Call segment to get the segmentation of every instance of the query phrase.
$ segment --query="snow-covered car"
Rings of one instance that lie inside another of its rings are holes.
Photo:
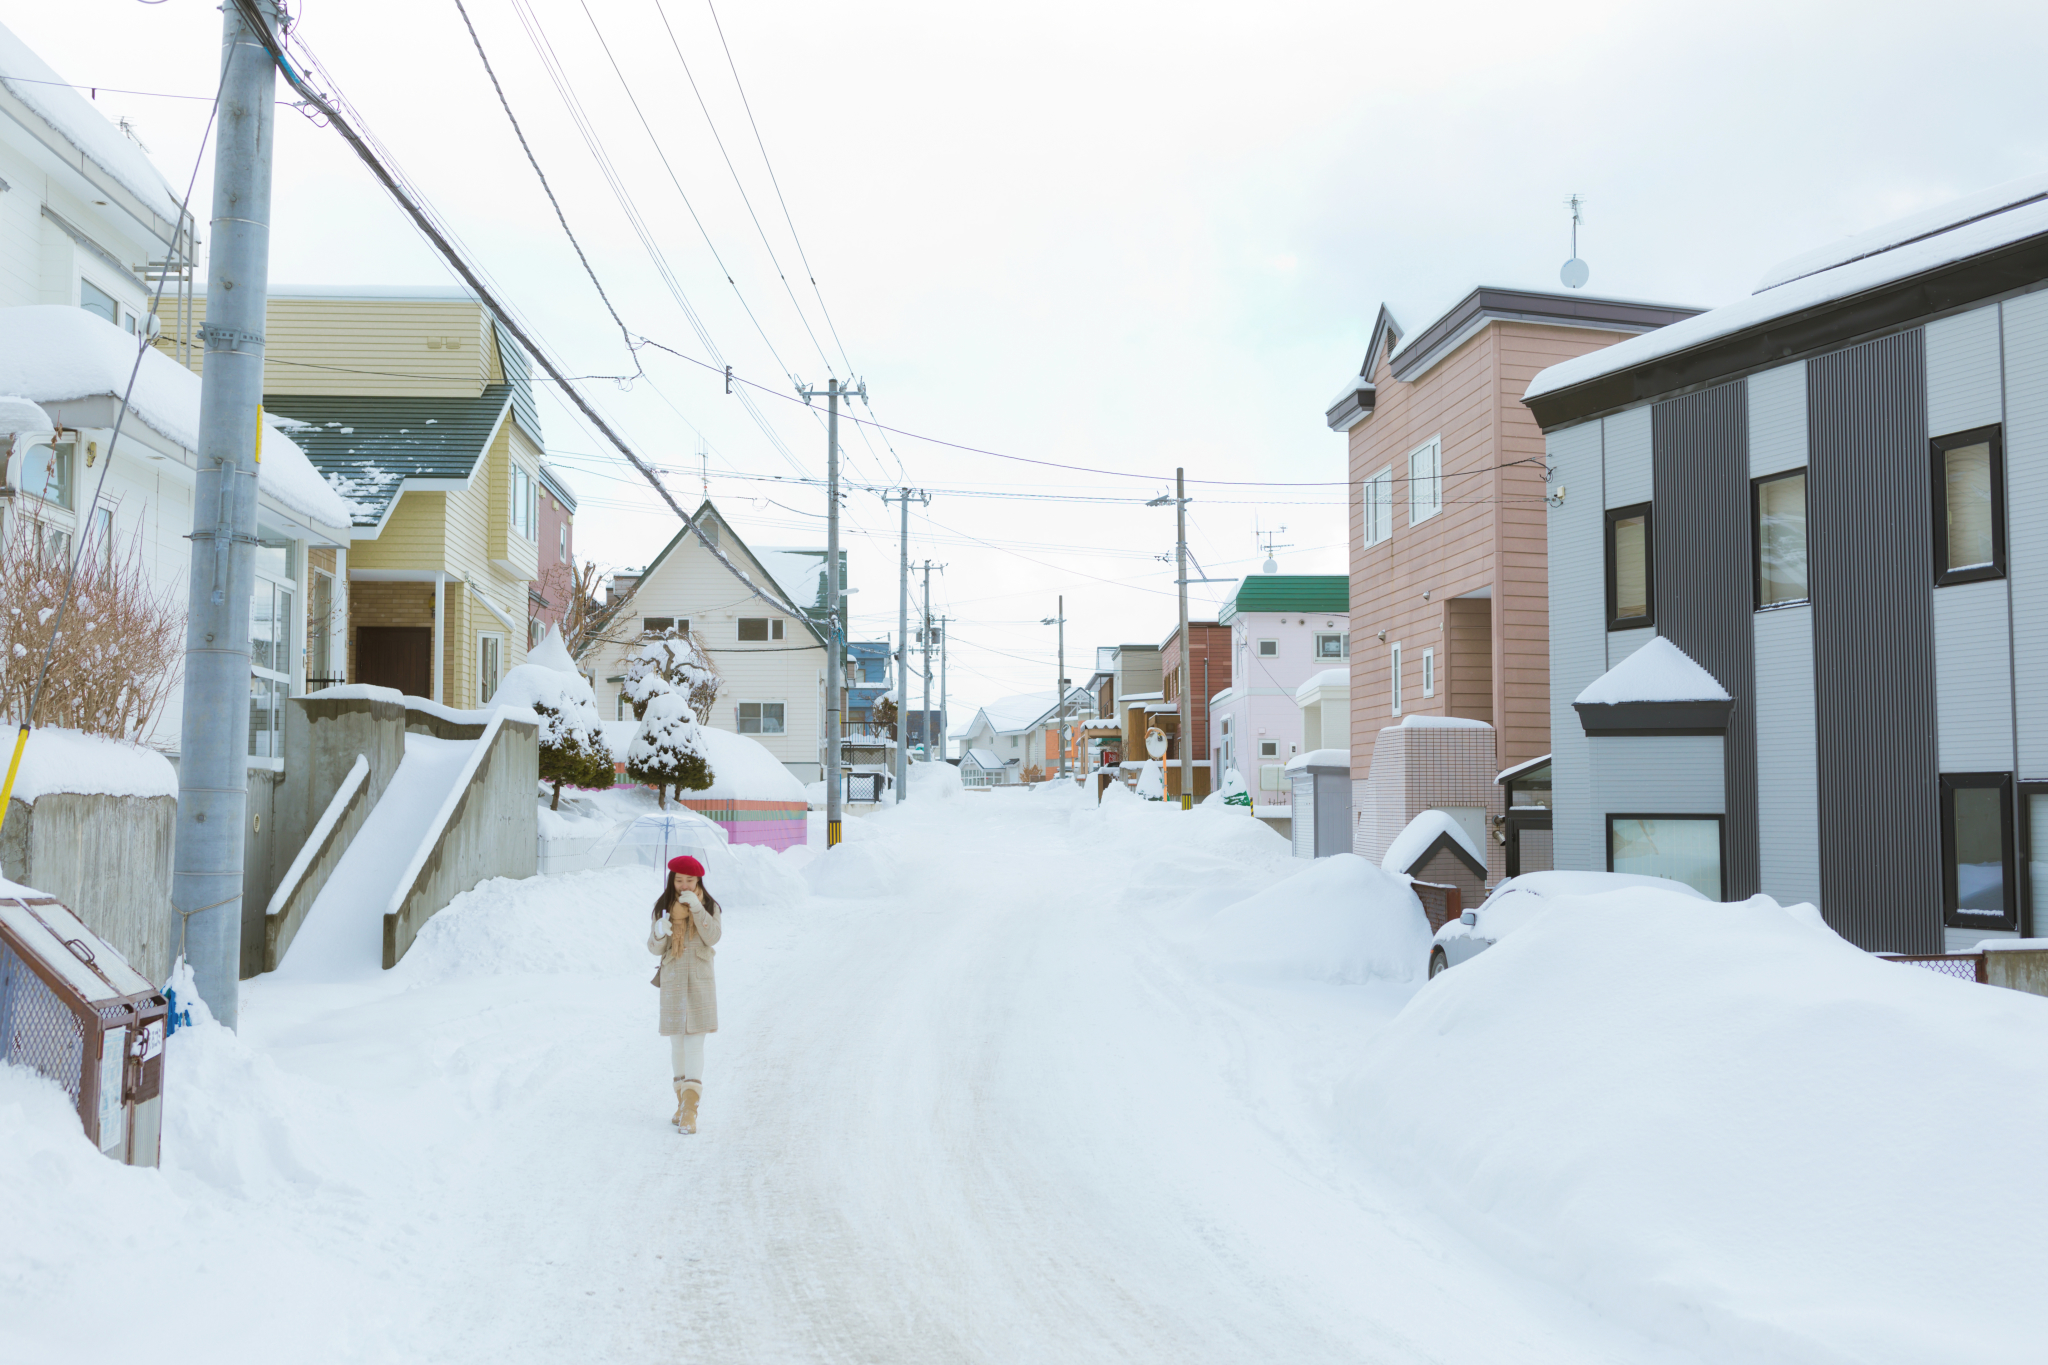
[[[1589,871],[1548,871],[1525,874],[1502,882],[1480,906],[1443,925],[1434,938],[1427,970],[1430,978],[1477,955],[1526,923],[1545,908],[1547,901],[1563,897],[1594,895],[1630,888],[1646,888],[1675,893],[1703,900],[1709,899],[1691,885],[1657,876]]]

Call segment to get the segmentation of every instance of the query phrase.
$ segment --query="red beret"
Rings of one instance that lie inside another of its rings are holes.
[[[703,864],[695,857],[684,855],[670,860],[667,865],[671,873],[682,873],[702,878],[705,874]]]

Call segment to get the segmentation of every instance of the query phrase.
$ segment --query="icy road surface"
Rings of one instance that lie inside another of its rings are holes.
[[[452,907],[398,973],[357,986],[257,981],[245,996],[245,1041],[289,1072],[342,1092],[346,1116],[334,1130],[293,1135],[328,1187],[303,1198],[266,1193],[267,1213],[345,1261],[333,1321],[309,1329],[335,1359],[409,1348],[421,1358],[486,1361],[1245,1361],[1641,1362],[1679,1358],[1483,1257],[1330,1141],[1325,1084],[1414,989],[1413,983],[1223,985],[1212,963],[1223,946],[1189,935],[1216,910],[1299,870],[1278,839],[1250,821],[1164,838],[1157,805],[1114,823],[1045,796],[1001,792],[850,823],[850,845],[829,855],[760,856],[719,892],[734,901],[718,958],[722,1030],[710,1039],[701,1133],[679,1138],[642,940],[655,881],[645,868],[494,884]]]

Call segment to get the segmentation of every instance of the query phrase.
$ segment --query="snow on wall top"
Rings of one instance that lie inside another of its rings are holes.
[[[31,803],[47,794],[99,794],[137,797],[178,796],[178,780],[174,767],[162,753],[140,745],[59,727],[32,729],[12,791],[12,799]]]
[[[83,155],[155,211],[174,222],[179,218],[180,200],[145,152],[86,99],[71,87],[12,31],[0,24],[0,83]]]
[[[84,309],[60,305],[30,305],[0,309],[0,393],[14,394],[39,404],[102,396],[118,398],[127,391],[131,370],[136,378],[129,408],[135,418],[188,452],[198,447],[201,378],[152,347],[145,347],[136,370],[136,338]],[[348,527],[353,509],[319,475],[298,445],[267,415],[259,482],[262,491],[295,513],[332,527]]]
[[[1525,401],[1696,347],[1835,300],[1851,297],[2048,231],[2048,199],[2034,199],[1957,223],[1954,227],[1917,237],[1900,224],[1871,235],[1872,240],[1905,234],[1899,244],[1782,283],[1708,311],[1539,371],[1524,392]],[[1773,272],[1773,277],[1795,267],[1796,261]]]
[[[1298,755],[1287,762],[1284,769],[1290,772],[1311,766],[1348,768],[1351,760],[1350,751],[1346,749],[1324,748]]]
[[[1320,689],[1328,687],[1342,687],[1348,689],[1351,671],[1347,668],[1333,668],[1321,671],[1310,677],[1297,688],[1294,695],[1297,704],[1305,704],[1310,695]]]
[[[1575,704],[1604,705],[1639,702],[1727,701],[1731,696],[1711,674],[1663,636],[1656,636],[1606,673],[1593,681],[1575,699]]]
[[[1392,842],[1382,860],[1382,868],[1390,872],[1405,874],[1433,843],[1442,835],[1448,834],[1482,867],[1486,864],[1485,852],[1475,844],[1470,834],[1455,816],[1444,810],[1432,808],[1418,813]]]
[[[1400,728],[1440,728],[1493,729],[1489,722],[1469,718],[1424,714],[1408,714],[1400,723]]]

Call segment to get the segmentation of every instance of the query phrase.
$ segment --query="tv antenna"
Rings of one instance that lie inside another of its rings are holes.
[[[1571,212],[1572,234],[1572,255],[1560,269],[1560,280],[1567,288],[1576,289],[1584,287],[1590,276],[1589,266],[1578,257],[1577,235],[1582,222],[1583,197],[1575,192],[1564,202]]]
[[[1277,535],[1287,533],[1284,525],[1274,532],[1255,531],[1255,537],[1262,543],[1262,547],[1267,557],[1261,570],[1267,574],[1276,574],[1279,568],[1275,555],[1276,550],[1284,548],[1292,548],[1291,543],[1277,543]]]

